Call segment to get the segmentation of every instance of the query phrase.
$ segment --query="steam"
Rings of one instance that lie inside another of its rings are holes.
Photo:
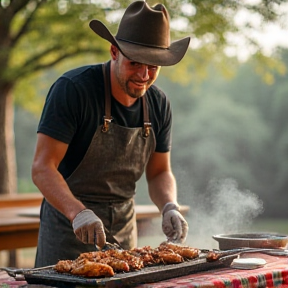
[[[232,234],[244,232],[249,232],[254,219],[263,212],[263,203],[256,195],[248,190],[243,190],[239,189],[237,182],[231,178],[221,179],[214,179],[209,182],[206,190],[201,193],[196,193],[191,190],[191,186],[184,182],[189,177],[183,177],[183,173],[177,176],[179,203],[182,205],[187,205],[191,208],[185,218],[189,225],[189,232],[185,244],[194,247],[206,249],[219,249],[219,243],[211,236],[219,234]],[[141,236],[138,240],[138,247],[149,245],[156,248],[162,242],[166,240],[161,228],[161,217],[155,219],[149,224],[141,225]]]
[[[212,179],[209,184],[207,190],[203,195],[195,196],[195,199],[190,204],[190,210],[189,215],[186,219],[189,224],[189,235],[187,238],[187,244],[191,246],[202,248],[218,248],[218,243],[212,237],[213,235],[220,234],[227,234],[243,232],[249,229],[253,219],[263,212],[263,203],[257,196],[248,190],[240,191],[237,182],[232,179],[224,179],[218,180]]]

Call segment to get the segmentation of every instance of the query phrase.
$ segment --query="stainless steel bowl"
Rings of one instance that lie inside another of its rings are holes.
[[[238,248],[242,247],[257,248],[286,248],[288,244],[288,235],[284,235],[275,233],[258,232],[256,233],[252,233],[230,234],[223,234],[213,235],[212,238],[219,242],[219,250],[226,250]]]

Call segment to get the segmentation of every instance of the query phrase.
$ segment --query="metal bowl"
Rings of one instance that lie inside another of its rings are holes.
[[[275,233],[258,232],[254,233],[230,234],[221,234],[212,236],[215,240],[219,242],[219,250],[226,250],[238,248],[242,247],[257,248],[286,248],[288,244],[288,235],[283,235]]]

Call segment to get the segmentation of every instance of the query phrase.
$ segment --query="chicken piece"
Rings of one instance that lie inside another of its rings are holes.
[[[107,254],[107,257],[113,257],[117,259],[125,261],[128,263],[130,271],[139,270],[143,268],[144,267],[143,262],[140,258],[134,255],[129,251],[125,250],[108,250],[104,252]]]
[[[206,258],[207,262],[211,262],[216,261],[220,258],[221,254],[214,251],[209,251],[206,256]]]
[[[134,270],[139,270],[144,267],[143,262],[140,258],[134,255],[129,251],[125,250],[118,250],[110,249],[112,250],[101,251],[97,251],[91,252],[81,253],[77,259],[78,261],[84,259],[88,259],[89,261],[96,262],[101,262],[102,260],[103,259],[112,257],[119,260],[124,261],[128,264],[129,268],[129,271]],[[115,263],[117,261],[113,261],[115,267],[116,267],[116,265],[118,270],[121,266],[124,272],[125,270],[123,269],[127,269],[126,265],[122,262]]]
[[[72,266],[73,262],[72,260],[59,260],[55,266],[54,269],[55,270],[60,273],[67,273],[71,271],[72,270]]]
[[[145,267],[160,264],[171,264],[180,263],[184,261],[183,257],[171,249],[169,249],[166,247],[159,247],[154,249],[149,246],[145,246],[141,248],[135,248],[130,251],[135,254],[139,256],[143,262]]]
[[[174,264],[183,262],[184,260],[182,256],[172,251],[157,251],[156,249],[154,253],[153,251],[153,255],[155,263],[160,264],[160,263],[165,264]]]
[[[112,267],[114,271],[121,272],[129,272],[130,270],[130,268],[127,262],[126,261],[117,259],[113,257],[108,257],[106,258],[100,259],[99,262],[100,263],[106,264]]]
[[[139,247],[131,249],[130,252],[131,253],[142,260],[144,266],[151,266],[159,263],[160,262],[159,259],[154,259],[156,258],[152,255],[155,251],[156,250],[150,247],[152,246],[146,246],[139,248]]]
[[[142,247],[136,247],[131,249],[130,251],[131,253],[142,254],[148,253],[154,250],[151,246],[144,246]]]
[[[90,260],[88,261],[92,261],[96,262],[99,261],[99,260],[107,257],[107,256],[106,252],[100,251],[95,251],[91,252],[88,252],[82,253],[78,256],[77,260],[86,259]]]
[[[194,248],[186,246],[183,246],[172,243],[165,242],[160,244],[159,249],[160,251],[165,250],[163,251],[170,250],[171,250],[180,255],[184,258],[187,259],[194,259],[198,257],[200,253],[200,251],[198,248]]]
[[[81,261],[74,261],[72,267],[71,274],[80,276],[89,277],[110,277],[114,276],[114,272],[111,266],[110,266],[106,264],[89,261],[88,259],[81,259]]]

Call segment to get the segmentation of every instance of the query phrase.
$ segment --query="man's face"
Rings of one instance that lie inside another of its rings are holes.
[[[150,86],[154,83],[158,76],[160,70],[160,66],[147,65],[141,63],[135,62],[127,58],[118,50],[118,54],[115,61],[115,73],[117,81],[122,90],[132,98],[138,98],[144,95]]]

